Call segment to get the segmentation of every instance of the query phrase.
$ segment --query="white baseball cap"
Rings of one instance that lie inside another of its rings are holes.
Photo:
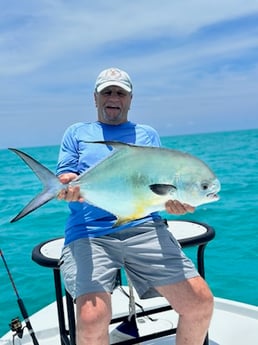
[[[118,86],[122,88],[126,91],[128,92],[132,92],[132,83],[130,78],[128,74],[124,71],[117,68],[110,68],[103,70],[98,76],[95,85],[95,90],[98,92],[102,91],[105,88],[109,86]]]

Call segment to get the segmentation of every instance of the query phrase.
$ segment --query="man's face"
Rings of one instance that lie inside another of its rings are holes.
[[[98,110],[98,120],[103,123],[117,125],[123,123],[127,121],[127,117],[128,111],[130,107],[132,96],[132,94],[117,86],[110,86],[103,89],[100,93],[95,92],[94,95],[96,106]]]

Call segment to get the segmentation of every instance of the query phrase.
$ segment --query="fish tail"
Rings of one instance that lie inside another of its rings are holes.
[[[12,151],[18,155],[31,169],[37,176],[42,183],[43,184],[43,188],[42,192],[35,196],[16,216],[10,221],[11,223],[17,221],[38,208],[56,197],[59,192],[62,188],[59,180],[54,173],[33,158],[27,154],[19,150],[12,148],[8,149]]]

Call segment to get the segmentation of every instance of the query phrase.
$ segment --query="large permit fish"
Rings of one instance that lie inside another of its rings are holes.
[[[105,210],[115,215],[117,219],[115,226],[143,217],[155,211],[161,211],[165,209],[165,202],[170,199],[189,204],[195,207],[199,205],[212,202],[219,199],[217,194],[220,189],[220,182],[208,166],[198,158],[183,152],[166,148],[139,146],[115,142],[94,142],[94,144],[104,144],[112,147],[113,151],[110,155],[66,185],[60,183],[59,179],[48,169],[29,155],[16,149],[11,148],[34,172],[43,184],[43,191],[34,198],[11,222],[15,222],[57,196],[61,190],[70,185],[79,185],[81,194],[87,202]]]

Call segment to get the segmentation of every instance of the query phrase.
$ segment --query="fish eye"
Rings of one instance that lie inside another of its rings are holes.
[[[209,187],[209,183],[207,182],[203,182],[201,185],[202,190],[207,190]]]

